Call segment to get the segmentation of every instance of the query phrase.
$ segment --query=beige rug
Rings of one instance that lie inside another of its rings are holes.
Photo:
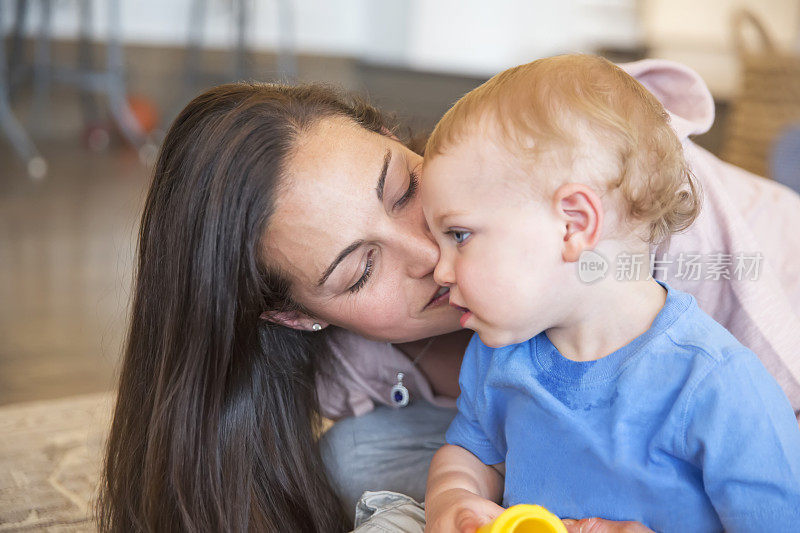
[[[56,400],[18,404],[0,407],[0,532],[13,531],[79,532],[96,530],[91,519],[93,502],[98,484],[103,446],[108,429],[113,401],[113,393],[100,393]]]
[[[14,404],[0,407],[0,532],[13,531],[76,532],[97,531],[92,521],[93,503],[97,489],[105,440],[109,427],[114,394],[108,392],[46,401]],[[333,423],[325,419],[324,430]]]

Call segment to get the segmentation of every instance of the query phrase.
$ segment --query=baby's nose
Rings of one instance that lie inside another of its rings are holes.
[[[441,256],[434,270],[433,276],[436,283],[441,286],[452,286],[455,282],[455,278],[452,267],[452,264],[442,256]]]

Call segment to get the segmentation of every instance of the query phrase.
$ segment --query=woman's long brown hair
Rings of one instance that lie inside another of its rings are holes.
[[[195,98],[175,119],[161,148],[141,221],[136,275],[130,322],[98,506],[98,522],[102,531],[250,531],[336,532],[350,529],[351,517],[346,517],[326,476],[316,438],[320,417],[314,377],[329,358],[324,333],[297,331],[260,320],[262,311],[300,308],[292,301],[287,277],[267,269],[260,259],[261,239],[270,220],[285,161],[299,134],[322,118],[342,115],[373,131],[382,131],[384,120],[373,107],[344,98],[326,87],[239,83],[216,87]]]

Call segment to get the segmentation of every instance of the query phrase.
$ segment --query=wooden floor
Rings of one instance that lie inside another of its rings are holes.
[[[44,182],[31,182],[8,147],[0,144],[0,280],[0,404],[25,400],[53,398],[108,389],[111,385],[124,327],[137,219],[147,181],[147,172],[132,152],[122,149],[100,154],[88,153],[74,138],[40,145],[50,162],[52,172]]]
[[[82,125],[75,93],[55,92],[45,128],[29,117],[25,124],[36,133],[35,140],[50,164],[50,175],[42,182],[31,182],[4,138],[0,135],[0,405],[29,400],[49,399],[112,389],[125,327],[133,256],[138,219],[149,179],[148,171],[130,150],[120,144],[103,153],[88,152],[82,141]],[[483,80],[373,67],[345,59],[302,57],[299,65],[301,81],[326,81],[370,95],[372,101],[420,131],[430,127],[452,102]],[[129,75],[132,89],[155,100],[167,120],[183,105],[173,95],[187,92],[180,89],[180,54],[173,50],[134,49],[129,56]],[[718,146],[719,134],[712,133],[704,143],[713,150]],[[26,117],[25,94],[18,99],[19,116]]]

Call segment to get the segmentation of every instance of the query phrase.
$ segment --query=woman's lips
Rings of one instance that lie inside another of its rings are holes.
[[[440,306],[449,300],[449,288],[438,287],[436,291],[430,301],[426,305],[423,309],[424,310]]]

